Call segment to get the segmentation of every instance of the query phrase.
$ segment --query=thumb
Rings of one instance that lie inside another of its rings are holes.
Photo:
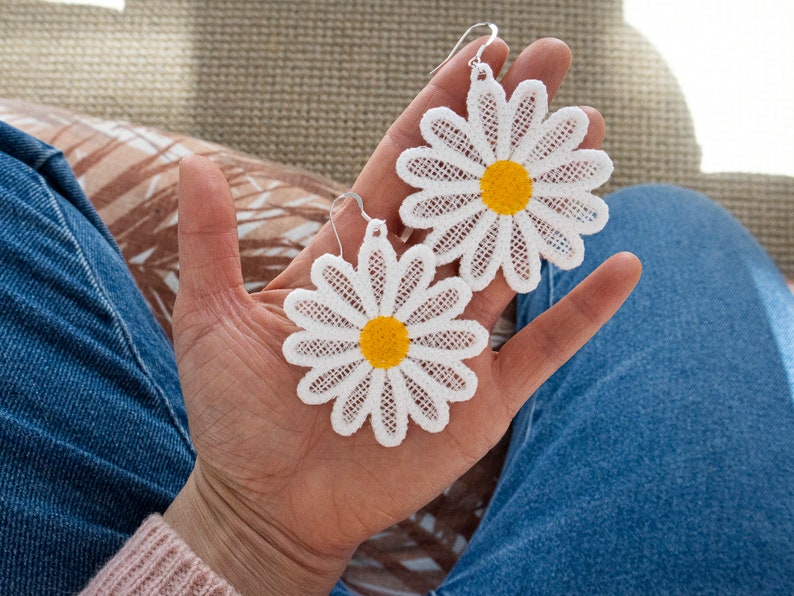
[[[227,307],[231,298],[249,297],[244,288],[240,260],[235,209],[229,186],[223,174],[216,165],[206,158],[198,156],[189,156],[180,163],[179,173],[178,237],[180,278],[179,283],[178,306],[185,308],[186,303],[202,311],[213,310],[213,305]]]

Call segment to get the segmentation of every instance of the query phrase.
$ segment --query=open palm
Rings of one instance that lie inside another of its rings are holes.
[[[423,506],[475,463],[501,438],[523,401],[613,315],[638,280],[640,267],[634,256],[615,255],[559,303],[519,333],[497,353],[487,350],[466,362],[479,378],[477,392],[471,400],[453,405],[449,424],[441,433],[428,433],[413,425],[401,446],[383,448],[368,427],[347,438],[332,432],[329,405],[309,406],[297,399],[296,386],[307,369],[287,364],[282,353],[283,342],[296,328],[283,312],[284,298],[294,288],[313,288],[309,276],[312,264],[321,254],[338,251],[336,238],[327,225],[305,251],[262,292],[251,295],[244,289],[237,242],[235,213],[228,186],[219,171],[209,161],[191,157],[182,163],[179,221],[180,289],[174,315],[175,343],[181,382],[198,459],[190,480],[165,516],[198,554],[242,591],[327,593],[359,543]],[[412,191],[395,174],[395,161],[403,149],[423,144],[417,123],[426,109],[442,104],[462,113],[469,82],[468,60],[482,41],[470,45],[441,70],[386,134],[352,189],[365,198],[368,214],[386,220],[390,231],[400,233],[399,204]],[[525,78],[542,79],[553,96],[570,64],[570,51],[558,40],[540,40],[524,51],[501,80],[508,94]],[[484,290],[475,294],[463,316],[491,328],[514,294],[500,276]],[[353,259],[364,235],[365,222],[352,204],[336,215],[347,259]],[[598,147],[605,131],[600,114],[588,109],[590,128],[583,146]],[[483,57],[497,73],[507,57],[507,48],[500,42],[490,46]],[[451,267],[441,274],[455,274]]]

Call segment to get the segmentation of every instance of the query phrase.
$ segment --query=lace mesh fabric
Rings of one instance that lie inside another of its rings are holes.
[[[471,399],[477,387],[477,376],[461,361],[481,353],[488,343],[488,332],[476,321],[458,319],[471,298],[471,290],[460,277],[447,278],[431,285],[436,271],[436,258],[428,246],[415,245],[398,258],[386,235],[385,222],[373,219],[369,224],[358,257],[358,269],[335,255],[325,254],[313,264],[311,275],[316,290],[296,289],[285,300],[285,312],[302,330],[292,334],[284,344],[283,353],[290,363],[311,368],[298,384],[298,396],[305,404],[321,404],[334,401],[331,418],[333,429],[341,435],[353,435],[369,418],[377,441],[385,446],[398,446],[406,436],[409,418],[427,432],[440,432],[449,422],[449,403]]]
[[[565,270],[581,265],[585,250],[581,236],[601,231],[608,218],[607,204],[590,192],[607,181],[613,170],[612,162],[603,150],[577,149],[587,133],[588,117],[579,107],[565,107],[548,116],[548,94],[542,82],[535,80],[523,81],[509,99],[486,63],[473,65],[467,104],[468,120],[444,106],[427,110],[419,127],[428,146],[406,149],[397,161],[397,172],[403,180],[419,190],[405,200],[399,212],[406,226],[431,230],[425,240],[442,265],[459,259],[459,274],[476,292],[489,284],[501,268],[511,288],[518,292],[530,292],[538,285],[541,256]]]

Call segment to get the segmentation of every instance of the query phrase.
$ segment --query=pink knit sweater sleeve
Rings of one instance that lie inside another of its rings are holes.
[[[147,594],[176,595],[190,594],[220,596],[239,594],[234,588],[207,566],[182,540],[176,532],[158,515],[151,515],[123,547],[94,578],[81,594],[87,595],[108,594]]]

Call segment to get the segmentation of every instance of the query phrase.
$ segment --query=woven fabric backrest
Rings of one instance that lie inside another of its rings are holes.
[[[460,34],[471,24],[487,19],[499,24],[502,35],[517,51],[527,42],[545,35],[565,39],[574,51],[574,64],[555,105],[593,105],[603,112],[609,126],[605,148],[615,162],[615,173],[605,191],[635,183],[660,181],[686,185],[709,194],[737,215],[789,275],[794,275],[794,178],[730,173],[704,175],[699,170],[700,155],[685,101],[674,77],[652,46],[622,19],[622,0],[467,0],[400,0],[307,0],[300,2],[229,0],[222,2],[193,2],[185,0],[127,0],[124,12],[30,1],[0,0],[0,96],[58,105],[104,118],[124,119],[190,134],[261,157],[301,167],[350,185],[389,124],[428,80],[427,72],[445,57]]]

